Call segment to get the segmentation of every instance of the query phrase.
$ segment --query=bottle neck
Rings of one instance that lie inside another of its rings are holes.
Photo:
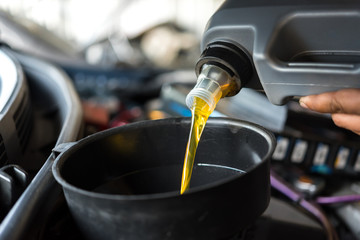
[[[227,96],[235,90],[239,91],[233,88],[238,88],[238,87],[234,79],[230,76],[228,72],[217,66],[209,64],[205,64],[202,68],[200,73],[198,77],[197,83],[187,96],[186,101],[187,106],[191,109],[194,107],[194,98],[197,97],[203,99],[209,106],[212,112],[215,108],[218,101],[222,98]]]

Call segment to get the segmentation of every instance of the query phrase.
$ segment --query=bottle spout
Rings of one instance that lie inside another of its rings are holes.
[[[239,87],[233,83],[236,83],[227,72],[218,66],[209,64],[205,64],[202,68],[202,70],[198,77],[197,83],[193,89],[189,93],[186,98],[186,104],[190,110],[193,106],[195,97],[201,98],[203,100],[207,103],[212,111],[215,109],[216,105],[220,98],[225,97],[229,91],[231,85],[231,88],[237,88]]]
[[[245,86],[251,78],[254,72],[252,63],[248,54],[244,50],[232,43],[221,41],[216,41],[208,44],[205,49],[202,53],[196,65],[195,70],[198,77],[203,70],[203,67],[205,64],[218,66],[228,73],[233,80],[233,89],[226,96],[231,96],[235,95],[239,92],[241,88]]]
[[[251,77],[252,73],[252,65],[246,53],[231,43],[223,42],[215,42],[209,44],[203,52],[199,60],[196,65],[197,83],[187,96],[186,101],[186,105],[191,109],[193,106],[195,96],[203,99],[209,106],[212,111],[215,109],[216,105],[220,98],[236,95]]]

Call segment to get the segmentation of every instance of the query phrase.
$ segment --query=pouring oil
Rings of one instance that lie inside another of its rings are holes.
[[[183,167],[181,186],[180,194],[182,194],[189,188],[196,151],[202,133],[206,124],[208,118],[212,111],[211,110],[209,105],[202,99],[198,97],[194,97],[194,103],[192,109],[191,108],[192,116],[190,132],[186,149],[185,157]]]
[[[189,189],[193,166],[194,164],[197,147],[202,133],[205,127],[208,118],[215,108],[219,100],[233,92],[236,87],[233,80],[228,73],[221,68],[213,65],[205,65],[200,74],[196,85],[187,96],[186,101],[187,106],[191,109],[192,116],[190,132],[187,144],[183,167],[180,194],[182,194]]]

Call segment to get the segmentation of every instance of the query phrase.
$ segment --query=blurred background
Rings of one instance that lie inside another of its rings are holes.
[[[2,15],[6,14],[8,18],[15,18],[17,22],[31,32],[40,34],[46,40],[68,54],[77,54],[83,56],[88,63],[106,66],[128,65],[133,66],[152,66],[170,68],[188,67],[192,68],[199,54],[199,40],[210,16],[221,4],[222,0],[135,0],[131,1],[103,0],[82,1],[74,0],[1,0],[0,7],[3,11]],[[11,43],[16,47],[25,49],[23,39],[12,39]],[[6,36],[6,31],[2,31],[2,40],[5,41],[12,36]],[[28,50],[26,51],[36,51],[36,49]]]
[[[17,51],[43,59],[63,69],[71,78],[82,101],[86,124],[96,127],[95,131],[117,126],[138,120],[160,118],[173,115],[189,117],[190,113],[184,105],[184,92],[178,99],[173,99],[173,88],[172,84],[165,99],[160,97],[164,84],[177,82],[194,84],[196,80],[194,69],[196,61],[200,55],[200,40],[207,21],[224,0],[135,0],[131,1],[105,0],[80,1],[76,0],[2,0],[0,4],[0,43],[5,44]],[[174,114],[164,109],[164,102],[177,101]],[[136,109],[130,114],[127,110]],[[175,91],[180,92],[176,85]]]
[[[28,179],[18,191],[0,191],[0,195],[9,197],[8,203],[1,198],[0,219],[7,218],[0,226],[0,237],[6,231],[12,239],[20,239],[13,235],[19,233],[30,239],[80,239],[62,199],[58,197],[59,205],[44,208],[45,203],[55,203],[48,198],[52,187],[42,183],[48,181],[52,159],[52,150],[59,141],[73,141],[99,131],[142,120],[172,117],[188,117],[192,114],[185,105],[185,97],[196,82],[194,67],[200,55],[200,41],[208,20],[224,0],[94,0],[90,1],[68,0],[0,0],[0,50],[13,54],[19,60],[29,87],[27,99],[23,95],[27,92],[14,91],[12,99],[19,100],[11,105],[15,108],[21,109],[30,121],[25,120],[28,132],[23,158],[14,157],[1,163],[1,140],[0,145],[0,167],[16,163],[32,178],[36,175],[39,180],[28,187]],[[297,101],[291,101],[283,106],[276,106],[270,103],[263,93],[245,88],[236,96],[221,100],[212,115],[236,118],[256,123],[275,133],[277,144],[272,160],[272,168],[294,188],[314,200],[318,195],[331,196],[360,194],[360,161],[359,136],[334,125],[329,115],[317,114],[300,107]],[[272,196],[278,199],[258,223],[246,230],[249,234],[242,234],[233,239],[291,239],[325,239],[324,231],[318,222],[310,221],[320,216],[309,218],[308,211],[304,216],[304,209],[299,209],[298,202],[292,203],[281,192],[273,191]],[[360,203],[323,208],[342,239],[360,239],[359,230]],[[64,112],[75,115],[84,122],[84,126],[73,126],[66,121]],[[73,111],[74,104],[63,100],[74,92],[81,106]],[[0,82],[10,82],[2,75],[9,70],[4,64],[0,66]],[[30,189],[15,208],[11,208],[25,188]],[[20,149],[13,147],[6,153],[13,152],[19,155]],[[21,77],[14,73],[14,87]],[[0,180],[2,175],[9,168],[0,168]],[[17,215],[7,214],[11,209],[15,209]],[[343,203],[343,199],[335,198],[334,203]],[[71,134],[71,138],[64,139],[62,135]],[[69,88],[59,87],[69,82]],[[259,229],[258,235],[254,235],[253,229]],[[29,201],[37,203],[32,209]],[[9,134],[11,138],[3,140],[12,141],[14,136]],[[1,111],[0,120],[5,115]]]

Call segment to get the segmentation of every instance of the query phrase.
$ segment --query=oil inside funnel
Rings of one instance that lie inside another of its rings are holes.
[[[181,176],[182,165],[163,166],[158,167],[134,171],[112,179],[105,182],[92,190],[95,192],[109,194],[132,195],[150,194],[159,193],[178,191],[180,186],[179,180]],[[203,163],[199,163],[194,166],[194,171],[192,179],[192,186],[196,187],[230,177],[239,175],[246,172],[242,170],[221,165]]]

